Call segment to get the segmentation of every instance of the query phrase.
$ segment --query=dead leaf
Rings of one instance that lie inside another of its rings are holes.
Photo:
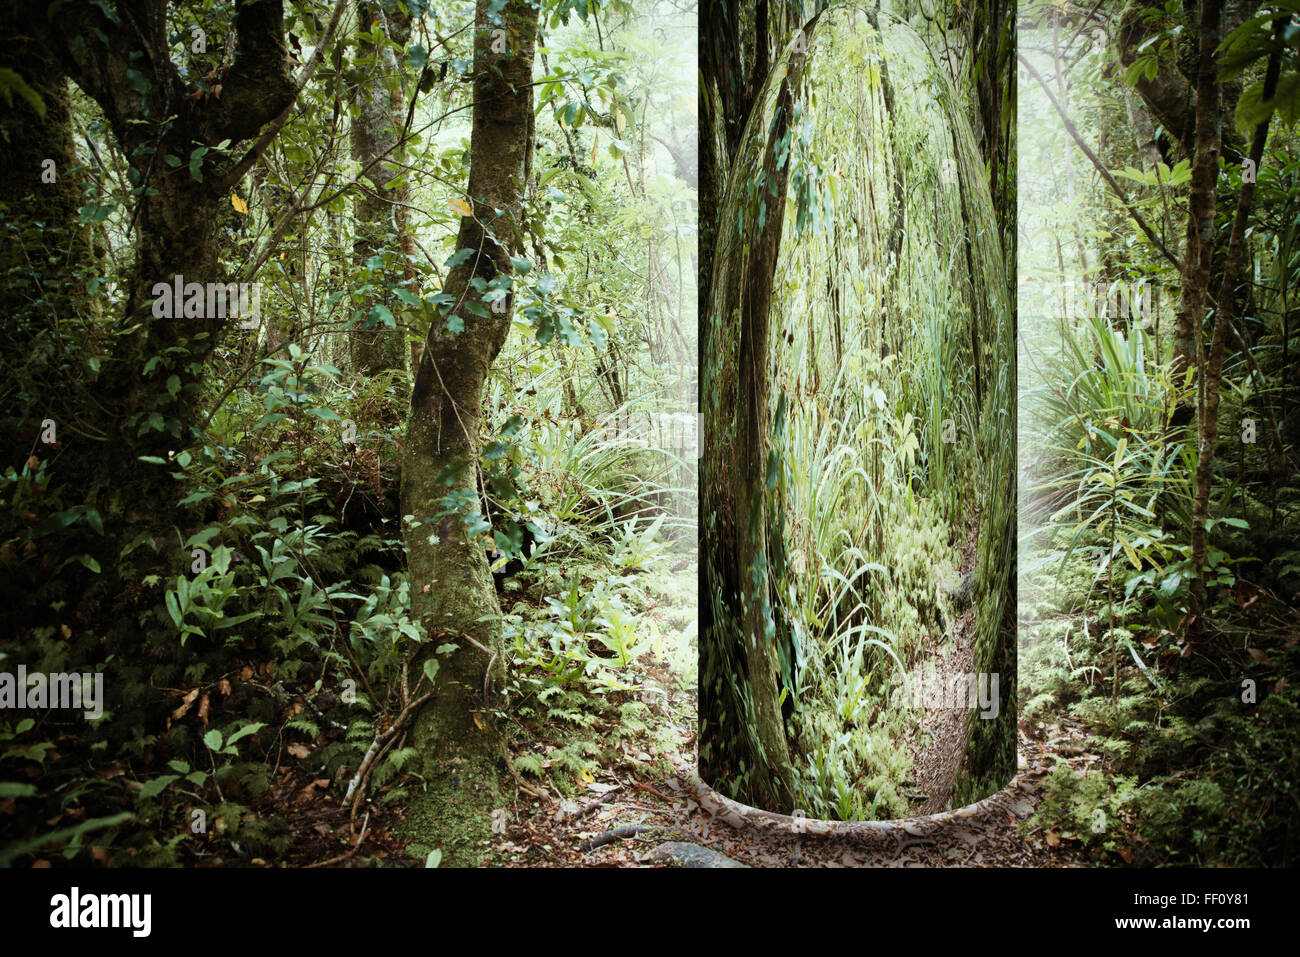
[[[306,759],[311,753],[309,748],[300,743],[294,743],[289,745],[287,749],[290,755],[298,759]]]
[[[197,713],[200,719],[206,728],[208,722],[208,717],[210,705],[210,699],[208,693],[204,692],[201,697]]]
[[[189,710],[199,693],[199,689],[195,688],[190,691],[183,697],[181,705],[177,709],[173,711],[171,716],[172,720],[178,720],[184,716]]]
[[[1060,837],[1058,833],[1054,831],[1049,831],[1045,833],[1044,839],[1046,844],[1053,847],[1060,845]]]

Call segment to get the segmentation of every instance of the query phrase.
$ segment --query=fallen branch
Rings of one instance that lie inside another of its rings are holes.
[[[646,833],[667,831],[669,829],[659,825],[625,825],[601,833],[581,844],[580,849],[584,851],[590,851],[617,841],[634,837]]]
[[[394,738],[414,710],[431,697],[433,693],[427,692],[407,705],[398,716],[386,732],[377,732],[361,763],[349,784],[343,803],[346,804],[350,802],[377,759],[383,746]]]

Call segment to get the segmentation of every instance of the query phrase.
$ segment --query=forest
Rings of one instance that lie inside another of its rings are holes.
[[[1107,864],[1294,865],[1297,860],[1297,696],[1290,674],[1300,640],[1300,491],[1296,466],[1298,381],[1295,350],[1300,98],[1300,6],[1294,2],[1202,3],[1022,3],[1019,37],[1020,243],[1020,723],[1030,747],[1053,753],[1033,826],[1086,860]]]
[[[704,95],[714,100],[715,160],[729,171],[717,208],[708,304],[702,307],[701,381],[705,439],[701,468],[701,530],[707,606],[701,608],[700,776],[727,795],[764,808],[827,820],[899,819],[970,804],[1007,784],[1014,770],[1015,393],[1012,249],[1003,246],[1014,181],[1009,166],[1011,46],[997,56],[999,22],[959,13],[950,47],[937,24],[850,2],[815,11],[793,3],[752,42],[782,49],[748,108],[727,98],[725,50]],[[984,705],[979,713],[941,701],[968,675]],[[982,105],[973,93],[981,82],[994,98]],[[741,20],[741,33],[764,28]]]
[[[1079,867],[1292,866],[1297,862],[1300,602],[1300,285],[1300,0],[209,0],[9,0],[0,14],[0,836],[0,868]]]
[[[692,8],[671,2],[527,1],[147,2],[6,3],[0,20],[5,449],[0,515],[3,602],[0,854],[9,865],[474,864],[496,854],[513,829],[614,778],[669,773],[689,746],[679,712],[695,684],[695,142]]]

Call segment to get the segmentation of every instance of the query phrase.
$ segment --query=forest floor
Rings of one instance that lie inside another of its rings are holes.
[[[1086,866],[1087,862],[1057,835],[1025,827],[1040,802],[1039,783],[1061,759],[1085,764],[1090,758],[1082,754],[1066,760],[1053,752],[1050,745],[1026,740],[1022,734],[1019,774],[1010,786],[972,807],[933,816],[889,822],[870,822],[871,827],[804,821],[748,811],[705,788],[694,775],[693,762],[684,760],[674,776],[658,781],[624,780],[567,814],[558,804],[537,807],[532,816],[519,821],[493,851],[498,864],[506,866],[676,866],[685,844],[721,853],[732,863],[714,857],[714,863],[689,862],[691,866],[818,867],[931,867]]]
[[[489,865],[509,867],[603,867],[676,866],[685,853],[687,866],[926,867],[1087,866],[1082,846],[1068,835],[1034,828],[1030,820],[1040,804],[1043,779],[1062,763],[1081,773],[1096,765],[1082,730],[1072,722],[1021,724],[1019,774],[1007,788],[968,808],[934,814],[928,800],[916,817],[890,822],[833,823],[794,819],[747,809],[718,795],[696,778],[695,683],[685,666],[694,639],[671,614],[696,573],[694,563],[649,576],[644,620],[655,620],[664,639],[638,659],[639,685],[655,693],[608,704],[578,735],[602,746],[601,760],[587,773],[567,775],[562,752],[573,747],[553,731],[541,738],[525,734],[507,740],[511,760],[530,754],[542,757],[547,768],[539,777],[506,773],[502,779],[507,798],[505,831],[481,848]],[[287,864],[302,866],[421,866],[403,834],[404,801],[377,796],[351,821],[331,782],[280,767],[273,802],[296,836]],[[947,798],[961,753],[949,761],[942,749],[924,748],[918,765],[917,788]],[[953,624],[954,641],[945,660],[939,647],[931,649],[946,673],[970,671],[972,611],[966,608]],[[944,730],[931,722],[950,712],[926,711],[926,730],[942,741]],[[963,574],[973,560],[973,533],[962,558]],[[640,729],[628,734],[626,714],[639,716]]]

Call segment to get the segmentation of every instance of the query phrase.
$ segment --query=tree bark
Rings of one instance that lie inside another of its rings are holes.
[[[1203,399],[1198,430],[1199,450],[1197,462],[1193,508],[1191,554],[1197,576],[1192,591],[1192,606],[1197,613],[1204,613],[1206,591],[1206,568],[1208,557],[1208,506],[1218,442],[1220,397],[1223,361],[1228,328],[1232,322],[1235,309],[1236,289],[1246,245],[1246,229],[1253,205],[1255,181],[1242,182],[1235,212],[1220,286],[1216,303],[1212,339],[1202,377]],[[1257,169],[1262,159],[1271,120],[1271,113],[1254,129],[1249,156]],[[1264,80],[1263,98],[1267,103],[1275,93],[1280,73],[1280,54],[1275,50],[1269,57]],[[1274,21],[1279,40],[1288,18]]]
[[[512,293],[501,312],[484,303],[484,285],[513,276],[512,254],[518,251],[532,96],[531,89],[538,11],[523,0],[509,0],[498,22],[489,17],[490,0],[477,0],[475,25],[474,94],[469,190],[473,214],[461,219],[457,249],[470,250],[469,259],[451,269],[442,291],[456,301],[448,316],[434,318],[414,381],[403,468],[402,509],[415,520],[406,531],[413,611],[429,637],[429,649],[452,643],[456,650],[437,657],[439,667],[433,683],[434,699],[417,714],[414,741],[423,749],[429,770],[451,789],[459,808],[488,808],[497,793],[500,740],[490,731],[493,694],[505,672],[499,646],[500,610],[481,537],[468,532],[466,520],[478,515],[477,486],[484,382],[511,326]],[[496,30],[506,30],[504,51],[493,35]],[[481,812],[474,818],[480,826],[489,816]]]
[[[727,232],[719,237],[702,345],[702,388],[706,429],[700,483],[707,526],[702,537],[703,560],[700,693],[702,775],[739,784],[738,799],[772,809],[791,810],[793,797],[788,748],[781,709],[776,642],[777,628],[769,596],[767,480],[768,466],[770,301],[784,218],[789,171],[788,159],[778,165],[778,144],[787,133],[806,55],[795,52],[776,92],[774,116],[757,157],[739,151],[732,174],[733,191],[721,212]],[[762,171],[762,187],[742,196],[738,179],[756,160]],[[803,28],[810,43],[816,17]],[[740,217],[739,237],[731,224]]]
[[[1199,29],[1200,43],[1196,88],[1195,139],[1185,246],[1183,283],[1176,325],[1172,371],[1175,376],[1182,375],[1203,351],[1202,327],[1205,315],[1213,258],[1218,165],[1221,142],[1220,86],[1217,80],[1214,53],[1222,35],[1222,0],[1201,0]],[[1182,415],[1177,408],[1174,415],[1179,424],[1190,420],[1190,412],[1184,400]],[[1193,551],[1198,533],[1193,529]]]
[[[400,311],[397,301],[382,291],[391,274],[402,280],[409,278],[405,258],[410,231],[408,210],[409,188],[404,184],[386,185],[403,174],[401,138],[405,121],[402,70],[391,46],[362,38],[358,45],[359,57],[364,63],[366,76],[354,89],[358,115],[352,126],[352,154],[375,188],[364,187],[355,202],[356,233],[352,250],[359,269],[374,255],[400,256],[399,265],[387,268],[370,280],[377,290],[358,306],[363,320],[349,331],[349,345],[355,373],[367,377],[406,368],[404,334],[400,327],[391,328],[365,321],[375,305],[382,304],[396,316]],[[357,3],[362,32],[378,31],[400,42],[410,18],[395,11],[387,14],[377,4],[361,0]]]

